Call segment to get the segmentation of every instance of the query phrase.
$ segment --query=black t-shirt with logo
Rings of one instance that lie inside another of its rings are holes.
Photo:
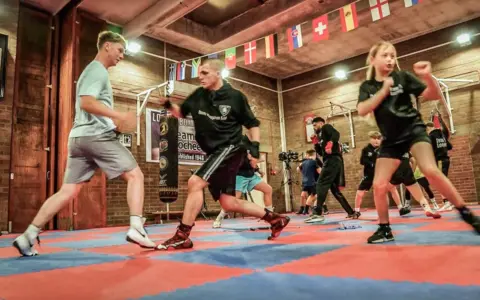
[[[429,137],[430,137],[434,153],[436,160],[440,160],[444,159],[449,158],[448,151],[452,149],[452,146],[446,138],[443,133],[440,129],[435,129],[430,132]]]
[[[361,157],[360,160],[360,164],[364,166],[364,176],[368,176],[373,178],[375,166],[376,161],[378,152],[378,148],[375,148],[370,142],[367,146],[362,149]]]
[[[384,138],[383,144],[393,144],[397,141],[407,139],[410,135],[414,127],[419,126],[425,126],[420,113],[413,107],[411,95],[417,97],[421,95],[426,88],[426,85],[408,71],[393,71],[390,75],[395,83],[390,89],[390,93],[374,111],[375,118],[379,128]],[[374,79],[363,81],[360,87],[358,102],[365,101],[372,97],[382,88],[383,82],[379,82]]]
[[[259,121],[254,115],[244,94],[234,88],[224,80],[222,87],[216,91],[211,91],[201,87],[194,91],[184,102],[180,108],[183,116],[192,115],[196,133],[195,137],[197,142],[203,151],[208,155],[220,148],[230,145],[240,145],[242,138],[242,125],[249,129],[260,125]]]

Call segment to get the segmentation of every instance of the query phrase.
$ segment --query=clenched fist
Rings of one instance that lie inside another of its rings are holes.
[[[422,61],[418,62],[413,65],[413,69],[416,74],[421,77],[424,77],[430,75],[432,70],[431,69],[431,63],[427,61]]]

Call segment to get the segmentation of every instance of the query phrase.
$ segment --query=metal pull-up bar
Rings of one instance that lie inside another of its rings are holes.
[[[165,86],[167,86],[167,91],[168,89],[168,85],[171,83],[168,81],[148,89],[136,95],[137,103],[137,114],[136,112],[137,120],[137,128],[136,132],[137,136],[137,146],[140,146],[140,136],[141,134],[140,129],[141,131],[140,126],[141,116],[150,96],[153,91],[158,91],[161,97],[160,91],[159,89]]]
[[[355,137],[353,123],[352,112],[356,111],[356,109],[352,109],[345,106],[345,105],[333,102],[330,101],[331,108],[330,117],[341,115],[348,119],[349,125],[351,142],[352,148],[355,148]],[[341,112],[336,114],[332,113],[334,112],[334,107],[337,106],[341,109]]]

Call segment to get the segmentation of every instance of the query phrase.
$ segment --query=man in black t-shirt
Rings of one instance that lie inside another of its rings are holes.
[[[464,221],[472,226],[475,231],[480,234],[480,219],[466,206],[465,202],[450,181],[436,166],[432,148],[426,129],[420,114],[414,107],[412,103],[412,95],[416,98],[421,97],[426,100],[436,100],[443,97],[438,83],[431,73],[431,64],[427,62],[418,62],[413,67],[414,71],[425,82],[423,82],[409,72],[393,70],[396,64],[396,49],[391,43],[381,41],[372,47],[368,56],[369,67],[366,80],[360,85],[357,108],[359,116],[365,116],[373,113],[377,124],[384,138],[377,159],[374,183],[374,197],[379,219],[379,229],[368,239],[368,243],[380,243],[395,240],[389,224],[388,209],[386,194],[389,187],[389,182],[394,172],[398,168],[401,159],[404,154],[410,151],[418,163],[421,170],[430,182],[455,205]]]
[[[325,124],[325,120],[320,117],[315,117],[312,122],[317,136],[314,140],[315,149],[318,154],[323,157],[323,166],[316,185],[317,199],[317,204],[310,217],[305,220],[306,223],[322,223],[326,220],[323,215],[323,206],[326,200],[327,194],[329,189],[337,200],[348,214],[349,217],[357,218],[352,208],[339,189],[345,187],[344,167],[341,147],[339,143],[340,135],[338,131],[330,124]]]
[[[452,145],[445,136],[441,129],[435,128],[433,122],[426,122],[427,132],[431,140],[433,150],[435,158],[437,162],[438,166],[444,175],[448,177],[448,175],[450,164],[450,159],[448,151],[453,149]],[[442,208],[439,209],[439,211],[449,211],[453,210],[454,206],[442,195],[443,200],[444,204]]]
[[[260,123],[251,110],[245,95],[222,79],[221,74],[224,64],[220,59],[206,59],[199,68],[199,79],[202,87],[195,90],[180,106],[169,102],[168,99],[160,99],[174,117],[192,116],[196,133],[196,141],[208,157],[202,166],[188,179],[188,192],[182,219],[174,236],[156,248],[164,251],[169,248],[178,249],[193,248],[193,243],[189,237],[196,218],[203,204],[203,190],[207,185],[214,199],[219,201],[223,209],[256,217],[270,223],[272,233],[269,238],[276,238],[289,222],[289,218],[272,212],[253,203],[236,199],[235,194],[236,176],[245,156],[246,151],[249,150],[250,159],[254,161],[259,159]],[[248,142],[242,142],[242,126],[246,127],[251,138]]]

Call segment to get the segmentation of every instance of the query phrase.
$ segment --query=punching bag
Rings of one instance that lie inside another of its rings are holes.
[[[176,201],[178,197],[178,119],[169,115],[161,115],[159,123],[160,127],[160,131],[159,167],[159,198],[162,203],[170,203]]]

